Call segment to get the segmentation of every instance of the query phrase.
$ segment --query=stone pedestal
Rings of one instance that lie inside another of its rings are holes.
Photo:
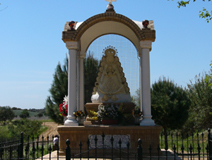
[[[98,107],[100,104],[107,105],[107,104],[110,105],[112,104],[116,106],[116,105],[120,105],[118,106],[122,105],[123,114],[124,113],[132,113],[132,111],[135,107],[135,104],[131,102],[125,102],[121,103],[87,103],[85,104],[85,108],[89,117],[90,117],[94,116],[90,113],[90,110],[92,110],[96,112],[98,111]]]
[[[66,141],[68,138],[70,141],[71,154],[76,154],[80,153],[79,146],[80,140],[82,143],[82,152],[87,150],[88,149],[87,144],[87,142],[89,135],[102,135],[103,132],[106,135],[121,135],[126,136],[126,135],[130,137],[130,153],[136,153],[137,151],[138,144],[137,143],[139,138],[142,140],[143,154],[148,154],[149,152],[149,147],[151,144],[152,150],[152,154],[157,156],[158,152],[157,147],[158,147],[159,141],[159,135],[161,131],[162,126],[119,126],[111,125],[113,126],[105,125],[95,125],[91,126],[58,126],[57,130],[60,136],[60,155],[65,155]],[[101,156],[101,149],[98,149],[98,156]],[[107,149],[108,153],[112,150],[108,149]],[[90,150],[91,154],[95,150]],[[88,155],[84,155],[85,157]]]

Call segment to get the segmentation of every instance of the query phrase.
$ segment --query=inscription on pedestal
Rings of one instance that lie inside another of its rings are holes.
[[[94,149],[96,147],[95,144],[95,136],[97,136],[97,148],[99,149],[103,149],[103,147],[106,149],[112,148],[111,141],[112,136],[114,140],[113,143],[113,148],[116,149],[120,148],[119,143],[120,139],[121,141],[121,148],[123,149],[127,149],[127,145],[129,141],[129,149],[131,145],[130,135],[105,135],[104,140],[104,144],[103,141],[102,135],[90,135],[88,136],[90,143],[89,149],[90,147],[90,149]]]

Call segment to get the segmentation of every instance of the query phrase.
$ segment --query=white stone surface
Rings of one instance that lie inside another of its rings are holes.
[[[140,60],[141,76],[142,80],[141,87],[140,87],[142,91],[142,106],[141,104],[142,109],[141,109],[143,113],[143,119],[140,124],[142,126],[151,126],[155,125],[154,121],[151,118],[151,102],[150,85],[150,64],[149,53],[151,48],[152,42],[150,41],[142,41],[140,42],[141,50],[141,56]]]
[[[77,106],[76,95],[76,89],[77,84],[76,82],[77,76],[76,72],[77,62],[76,64],[77,59],[77,55],[78,43],[76,42],[66,42],[66,46],[69,50],[68,70],[68,114],[67,119],[64,124],[66,126],[78,126],[78,122],[76,121],[74,115],[73,116],[74,109],[75,111]]]

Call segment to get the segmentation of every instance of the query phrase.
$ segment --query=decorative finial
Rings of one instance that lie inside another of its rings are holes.
[[[149,24],[149,21],[147,20],[143,20],[145,21],[142,21],[143,26],[146,30]]]
[[[108,4],[112,4],[112,2],[116,2],[116,0],[104,0],[107,1],[110,3]]]
[[[109,3],[107,7],[106,13],[107,12],[115,12],[114,7],[112,4],[112,2],[116,2],[116,0],[104,0],[106,1],[110,2]]]
[[[75,26],[75,23],[77,22],[74,21],[70,21],[69,23],[70,29],[71,31],[75,31],[75,27],[74,29]]]

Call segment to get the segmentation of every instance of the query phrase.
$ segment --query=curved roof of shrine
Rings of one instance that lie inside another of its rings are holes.
[[[143,23],[139,21],[131,20],[141,29],[143,29],[144,28],[142,24]],[[148,27],[150,30],[154,30],[154,22],[151,20],[150,19]],[[68,31],[70,29],[69,24],[69,22],[66,22],[64,27],[64,31]],[[82,22],[78,22],[76,21],[75,27],[76,31],[81,25],[81,23],[82,25],[84,21]]]
[[[155,34],[154,25],[153,21],[149,21],[150,23],[148,27],[148,30],[152,32],[148,32],[148,35],[144,34],[144,30],[147,30],[143,28],[142,22],[132,20],[125,16],[114,12],[106,12],[104,13],[95,15],[87,19],[86,21],[82,22],[77,22],[75,26],[75,30],[77,30],[73,32],[69,32],[70,27],[69,28],[68,22],[65,23],[64,32],[68,32],[70,33],[68,34],[63,34],[63,41],[67,41],[76,40],[76,41],[80,39],[84,32],[93,26],[98,23],[105,22],[118,22],[126,26],[132,30],[138,38],[140,40],[149,40],[154,41],[155,39]]]

